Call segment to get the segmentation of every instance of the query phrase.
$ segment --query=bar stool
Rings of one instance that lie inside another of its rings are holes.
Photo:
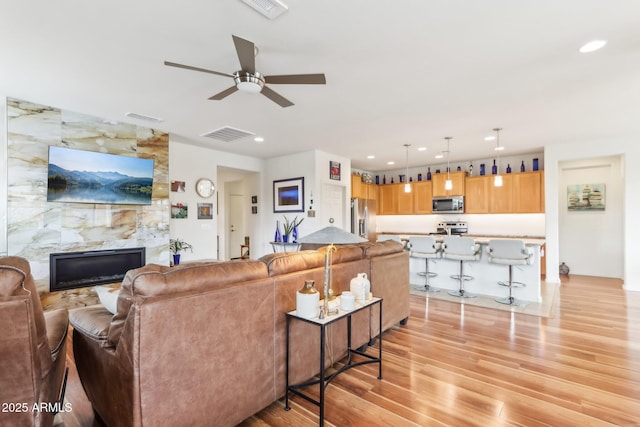
[[[489,257],[489,262],[504,265],[508,265],[509,269],[509,278],[508,282],[500,281],[498,284],[509,288],[509,296],[505,298],[496,298],[495,300],[500,303],[517,306],[527,305],[525,303],[514,298],[512,294],[513,288],[525,287],[526,283],[518,282],[513,280],[513,266],[520,265],[531,265],[533,258],[533,251],[527,248],[523,240],[501,239],[494,239],[489,241],[487,249]]]
[[[440,258],[440,244],[436,242],[435,238],[428,236],[411,236],[409,240],[410,258],[424,259],[426,267],[424,272],[419,272],[418,275],[425,277],[424,291],[429,292],[438,292],[439,289],[430,287],[429,278],[437,276],[437,273],[431,272],[429,270],[429,262],[433,259]]]
[[[463,274],[463,263],[466,261],[472,261],[477,262],[480,258],[480,245],[476,243],[474,238],[454,236],[445,236],[442,246],[442,251],[443,258],[455,260],[459,261],[460,265],[460,273],[457,275],[451,275],[450,277],[459,281],[459,290],[455,291],[448,291],[449,295],[467,298],[474,298],[478,295],[467,293],[464,289],[464,282],[474,279],[468,275]]]

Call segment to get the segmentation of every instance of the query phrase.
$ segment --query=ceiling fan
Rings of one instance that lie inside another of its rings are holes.
[[[235,47],[242,69],[230,74],[167,61],[164,61],[164,65],[209,73],[233,78],[235,85],[212,96],[208,99],[215,100],[221,100],[230,95],[238,90],[251,93],[261,93],[274,102],[283,107],[288,107],[294,104],[290,101],[268,87],[266,84],[326,84],[325,74],[305,74],[285,75],[265,76],[255,70],[255,58],[257,50],[253,42],[232,35]]]

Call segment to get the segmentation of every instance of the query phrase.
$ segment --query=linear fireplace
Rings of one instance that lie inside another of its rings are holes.
[[[133,248],[77,252],[55,253],[50,254],[50,292],[91,286],[108,283],[113,283],[121,281],[128,270],[144,266],[146,262],[145,247]]]

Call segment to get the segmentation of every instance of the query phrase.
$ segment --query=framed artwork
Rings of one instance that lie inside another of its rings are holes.
[[[273,181],[273,213],[290,212],[304,212],[304,177]]]
[[[605,211],[605,186],[604,182],[599,184],[583,184],[567,185],[567,201],[568,211]]]
[[[341,178],[341,167],[339,162],[334,161],[330,161],[330,179],[335,180],[340,180]]]
[[[185,192],[186,185],[185,181],[179,181],[175,180],[177,181],[171,181],[171,191],[174,192]]]
[[[176,219],[184,219],[188,217],[188,204],[186,203],[176,203],[171,205],[171,218]]]
[[[253,204],[257,204],[258,200],[258,196],[257,195],[253,195],[252,197],[251,195],[251,203]]]
[[[197,204],[198,212],[198,219],[213,219],[213,204],[211,203],[199,203]]]
[[[257,214],[258,212],[258,208],[257,206],[253,206],[251,207],[252,213],[253,214]]]

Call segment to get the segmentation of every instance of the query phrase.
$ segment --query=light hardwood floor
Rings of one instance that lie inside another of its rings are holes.
[[[546,318],[411,296],[411,316],[406,326],[397,326],[383,335],[383,380],[377,380],[377,365],[366,365],[343,373],[332,382],[326,393],[325,426],[332,426],[605,426],[640,426],[640,292],[624,292],[618,280],[573,275],[564,277],[551,318]],[[243,422],[242,427],[285,426],[315,426],[318,420],[316,407],[297,397],[291,397],[292,411],[284,411],[282,402],[277,402]],[[73,412],[60,415],[66,427],[99,426],[83,393],[70,354],[71,378],[66,399],[73,403]]]

